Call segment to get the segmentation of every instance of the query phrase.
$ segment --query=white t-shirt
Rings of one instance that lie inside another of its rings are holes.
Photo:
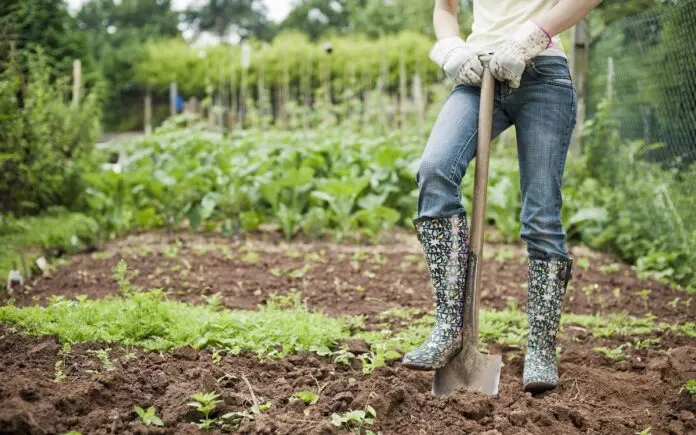
[[[495,52],[505,40],[515,33],[519,27],[527,21],[554,7],[559,0],[473,0],[474,19],[471,33],[466,41],[479,51],[484,52]],[[560,38],[557,34],[552,40],[552,45],[539,55],[556,56],[566,56]]]

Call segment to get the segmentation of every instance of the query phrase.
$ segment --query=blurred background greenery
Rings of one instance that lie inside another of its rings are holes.
[[[213,0],[174,3],[168,0],[92,0],[78,4],[55,0],[5,0],[0,9],[0,238],[6,248],[0,273],[50,251],[58,254],[128,231],[155,227],[203,229],[233,235],[269,224],[277,225],[286,237],[341,237],[357,233],[370,238],[394,226],[409,226],[415,210],[415,170],[429,130],[449,89],[440,71],[426,58],[433,39],[431,3],[405,0],[299,0],[280,16],[263,1]],[[572,241],[615,253],[636,265],[638,270],[696,292],[696,204],[692,191],[696,183],[696,0],[644,0],[605,2],[590,17],[589,70],[583,97],[587,118],[577,131],[578,147],[569,160],[564,192],[564,220]],[[519,186],[513,133],[497,141],[491,176],[489,218],[508,242],[519,238]],[[149,123],[158,127],[153,134],[96,145],[103,133],[142,132]],[[471,4],[463,2],[459,19],[465,36],[471,23]],[[171,96],[187,100],[182,114],[173,115]],[[462,190],[467,204],[472,180],[468,177]],[[562,36],[569,51],[574,50],[570,31]],[[74,60],[80,60],[80,80],[74,80]]]

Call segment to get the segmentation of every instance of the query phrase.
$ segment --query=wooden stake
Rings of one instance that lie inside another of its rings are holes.
[[[152,103],[151,90],[149,86],[146,90],[144,104],[144,131],[146,135],[150,135],[152,132]]]
[[[72,96],[72,106],[78,106],[81,99],[81,90],[82,86],[81,73],[81,62],[78,58],[73,61],[73,73]]]
[[[577,92],[577,113],[576,126],[571,143],[571,151],[576,156],[580,156],[582,152],[582,130],[586,115],[586,111],[585,98],[589,81],[589,54],[591,37],[590,30],[590,22],[588,17],[573,28],[572,39],[572,48],[570,65]]]
[[[174,81],[170,83],[170,90],[169,94],[170,100],[170,115],[174,117],[177,113],[177,106],[176,108],[177,102],[178,92],[177,87],[177,83]]]

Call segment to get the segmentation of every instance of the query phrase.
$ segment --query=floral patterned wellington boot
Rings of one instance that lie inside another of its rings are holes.
[[[556,337],[559,327],[563,301],[567,285],[571,277],[572,259],[530,259],[527,309],[529,326],[529,337],[527,343],[524,365],[523,380],[523,388],[525,392],[540,393],[555,388],[558,383],[558,376],[556,362]]]
[[[462,349],[463,307],[469,243],[466,215],[462,213],[448,218],[420,218],[413,221],[429,267],[431,283],[434,289],[436,314],[435,325],[426,341],[418,348],[405,354],[401,364],[409,368],[419,370],[432,370],[441,368]]]

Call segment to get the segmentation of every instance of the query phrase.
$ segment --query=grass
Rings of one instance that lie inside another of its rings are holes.
[[[81,296],[72,300],[55,296],[47,306],[19,307],[12,305],[0,307],[0,323],[10,324],[31,335],[56,335],[67,345],[83,342],[99,342],[141,347],[153,351],[168,351],[178,347],[191,346],[197,349],[206,348],[218,353],[237,354],[243,351],[253,352],[262,358],[279,358],[298,351],[312,351],[331,358],[338,363],[348,363],[356,357],[339,344],[350,337],[361,337],[371,346],[371,352],[360,356],[364,372],[368,373],[418,346],[429,333],[435,318],[429,314],[416,319],[417,313],[409,309],[392,309],[378,317],[383,320],[402,320],[400,327],[386,323],[383,330],[365,331],[365,318],[361,316],[331,317],[321,312],[309,311],[294,292],[272,296],[267,303],[256,310],[229,310],[221,308],[219,298],[210,297],[205,304],[195,305],[167,300],[162,290],[142,291],[131,284],[126,263],[120,262],[115,268],[114,278],[121,290],[120,294],[95,301]],[[696,324],[692,322],[677,324],[659,322],[652,316],[640,318],[624,315],[563,315],[562,324],[583,327],[599,338],[615,336],[644,336],[652,333],[669,331],[696,338]],[[482,311],[480,329],[482,346],[491,342],[520,347],[524,345],[527,333],[527,318],[525,313],[512,306],[500,311]],[[106,370],[111,366],[107,349],[94,352]],[[56,378],[60,377],[62,367],[56,366]],[[658,343],[645,340],[645,347]]]
[[[349,337],[349,322],[344,319],[335,319],[321,313],[307,311],[297,298],[291,308],[277,307],[272,303],[256,311],[234,310],[222,310],[215,304],[193,305],[167,300],[160,289],[146,292],[132,291],[121,295],[99,300],[92,300],[82,297],[72,301],[57,296],[48,306],[20,307],[11,305],[0,308],[0,322],[13,324],[26,333],[33,335],[55,334],[64,342],[71,343],[90,342],[101,342],[132,346],[140,346],[148,350],[166,351],[185,346],[197,348],[220,348],[231,354],[237,354],[243,351],[251,351],[263,357],[281,357],[289,353],[330,346],[339,340]]]

